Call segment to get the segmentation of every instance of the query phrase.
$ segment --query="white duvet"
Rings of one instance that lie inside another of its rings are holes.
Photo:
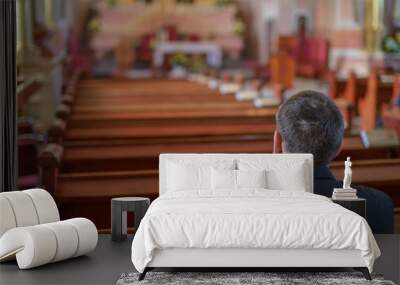
[[[367,267],[372,272],[374,260],[381,254],[367,222],[360,216],[332,202],[327,198],[322,196],[304,192],[258,190],[240,191],[222,193],[217,198],[215,194],[208,196],[204,194],[199,196],[197,192],[186,191],[167,193],[156,199],[152,204],[140,224],[133,241],[132,248],[132,261],[136,269],[141,273],[152,258],[155,249],[176,248],[271,248],[278,249],[282,248],[297,249],[359,249]]]

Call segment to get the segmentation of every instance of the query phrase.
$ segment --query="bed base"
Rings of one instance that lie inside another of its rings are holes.
[[[295,268],[294,267],[288,268],[245,268],[247,269],[241,268],[219,268],[221,267],[205,268],[204,267],[200,268],[186,267],[184,268],[172,268],[175,270],[178,269],[178,271],[207,272],[223,271],[230,272],[268,272],[272,270],[280,272],[301,271],[305,271],[320,272],[327,271],[327,268]],[[161,268],[153,267],[146,267],[143,272],[139,274],[138,281],[142,281],[145,277],[147,272],[158,269],[166,269],[166,271],[170,271],[173,269],[169,268],[159,267]],[[367,267],[352,267],[353,270],[361,272],[366,280],[372,280],[371,276]],[[344,269],[344,268],[331,268],[335,270]],[[351,268],[345,268],[346,269],[351,269]]]
[[[305,271],[309,270],[318,271],[330,270],[339,268],[346,269],[353,268],[354,270],[361,271],[367,280],[371,280],[371,276],[359,250],[341,249],[342,250],[322,249],[274,249],[218,248],[220,249],[210,248],[203,249],[195,248],[168,248],[170,249],[155,250],[151,261],[139,276],[139,280],[143,280],[147,272],[154,269],[176,269],[194,271],[202,270],[209,271],[215,271],[218,269],[230,270],[238,272],[249,271],[259,271],[285,269],[285,271],[300,270]]]

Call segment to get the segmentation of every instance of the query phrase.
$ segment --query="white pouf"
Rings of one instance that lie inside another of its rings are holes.
[[[6,232],[11,229],[16,227],[17,226],[13,211],[10,202],[4,196],[0,195],[0,237]]]
[[[29,195],[23,192],[19,191],[15,191],[11,192],[4,192],[0,194],[7,199],[11,206],[13,214],[17,227],[31,226],[39,223],[38,218],[35,207],[32,200]]]
[[[73,219],[65,220],[66,223],[70,223],[73,227],[74,226],[78,233],[79,239],[78,247],[74,257],[82,255],[94,250],[97,244],[98,239],[98,235],[97,230],[94,224],[90,220],[83,218],[75,218]]]
[[[0,193],[0,262],[8,260],[16,259],[20,269],[26,269],[86,254],[95,249],[98,241],[98,235],[96,227],[90,220],[83,218],[75,218],[63,221],[59,221],[60,216],[57,207],[53,198],[47,191],[40,189],[29,189],[31,190],[7,192]]]
[[[23,191],[22,192],[29,195],[33,202],[35,206],[36,211],[39,220],[39,224],[49,223],[59,221],[60,219],[59,213],[55,202],[51,195],[47,191],[40,189],[31,189]]]
[[[26,269],[42,265],[51,262],[57,249],[57,242],[52,231],[49,229],[40,225],[35,226],[15,228],[8,231],[0,238],[0,259],[6,258],[6,260],[10,260],[16,257],[18,265],[20,269]]]
[[[78,233],[73,227],[72,229],[71,224],[65,222],[61,222],[49,223],[42,226],[49,228],[55,236],[58,246],[56,250],[55,256],[53,257],[52,262],[60,261],[61,260],[67,259],[74,256],[78,249],[79,238]]]

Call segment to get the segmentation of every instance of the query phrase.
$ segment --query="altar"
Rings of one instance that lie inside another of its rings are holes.
[[[167,41],[159,43],[155,48],[153,55],[153,62],[156,67],[160,67],[163,63],[165,55],[180,52],[187,54],[196,55],[201,54],[205,54],[207,58],[207,65],[214,67],[220,67],[222,63],[222,48],[217,43],[205,41],[201,42],[175,41]]]

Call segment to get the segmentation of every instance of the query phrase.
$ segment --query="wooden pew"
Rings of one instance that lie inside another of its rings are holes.
[[[162,103],[154,104],[139,104],[126,105],[122,103],[119,105],[109,105],[87,106],[76,106],[73,110],[74,114],[85,114],[96,113],[100,115],[101,113],[116,112],[137,112],[150,111],[187,110],[207,110],[214,109],[221,110],[230,109],[228,110],[237,109],[246,109],[253,108],[253,104],[246,102],[183,102],[181,103],[171,102]]]
[[[227,123],[215,125],[211,124],[175,125],[169,125],[164,127],[154,126],[127,126],[107,128],[90,128],[68,129],[66,130],[65,139],[70,142],[79,142],[96,140],[97,141],[107,141],[111,142],[120,141],[130,141],[135,142],[153,140],[161,141],[173,139],[177,141],[185,140],[186,138],[201,137],[208,137],[228,135],[241,135],[239,136],[262,134],[266,133],[272,135],[275,127],[267,122],[253,123],[249,123],[227,122]]]
[[[156,169],[158,166],[158,157],[160,153],[207,153],[271,153],[273,150],[273,145],[272,138],[261,137],[241,138],[233,138],[225,140],[217,141],[185,142],[173,142],[162,144],[158,143],[148,144],[90,145],[66,145],[62,162],[62,173],[81,172],[112,171],[129,170]],[[341,151],[336,160],[344,161],[348,155],[354,160],[374,159],[385,158],[400,158],[400,147],[386,147],[364,148],[359,137],[349,137],[344,139],[344,147]]]
[[[118,127],[128,125],[140,125],[142,124],[141,120],[136,119],[131,121],[125,120],[123,116],[118,118],[122,120],[112,120],[117,118],[122,114],[118,113],[111,113],[115,115],[106,120],[103,118],[98,119],[95,115],[86,124],[78,120],[74,122],[75,126],[71,132],[75,131],[75,133],[87,135],[92,131],[80,130],[79,128],[83,127],[98,128],[94,133],[104,131],[103,126],[111,127],[114,132],[124,134],[124,137],[114,137],[113,133],[109,134],[110,140],[112,140],[111,144],[115,144],[116,141],[124,141],[125,144],[139,144],[147,142],[159,143],[163,141],[161,137],[157,137],[152,140],[148,139],[143,141],[136,137],[128,139],[125,135],[128,132],[120,131],[124,128],[118,129]],[[367,150],[363,148],[357,137],[357,144],[347,142],[345,145],[350,147],[349,151],[342,152],[355,158],[354,159],[395,157],[397,156],[397,152],[396,148],[379,148],[371,150]],[[106,143],[101,136],[94,138],[90,136],[82,140],[75,140],[73,139],[66,142],[66,146],[73,146],[76,151],[78,146],[90,146],[99,145],[100,149],[103,148],[99,153],[105,152],[107,148],[104,146]],[[168,126],[169,129],[172,129],[171,123],[162,119],[159,121],[153,121],[156,113],[152,113],[148,118],[150,123],[146,123],[146,130],[148,126],[152,126],[157,133],[160,127]],[[269,147],[261,149],[259,142],[255,142],[253,148],[250,147],[250,143],[246,142],[247,147],[236,150],[232,148],[232,152],[239,151],[257,152],[251,150],[264,151],[269,152],[271,148],[271,140],[264,142]],[[171,135],[167,133],[163,138],[168,138],[168,143],[175,144],[168,147],[170,153],[171,149],[175,151],[179,146],[184,149],[184,144],[178,141],[171,140]],[[225,122],[236,126],[245,120],[239,116],[234,118],[228,118]],[[221,123],[217,117],[207,118],[206,115],[203,119],[202,123],[209,124]],[[180,118],[173,123],[177,123],[176,127],[183,125],[189,125],[192,127],[194,123],[192,120],[182,120]],[[251,137],[259,136],[263,134],[268,134],[268,136],[272,137],[273,128],[264,128],[260,134],[254,133]],[[224,136],[233,135],[232,139],[240,139],[243,137],[240,131],[235,138],[235,134],[225,134]],[[254,111],[268,111],[271,119],[274,112],[273,109],[263,109]],[[207,142],[209,147],[212,140],[208,138],[207,140],[200,137],[202,139],[194,141],[201,142],[199,141]],[[111,146],[114,150],[113,153],[118,152],[119,147]],[[216,139],[213,144],[220,143],[225,140]],[[78,168],[79,169],[84,170],[85,163],[82,163],[82,167]],[[189,133],[188,137],[193,138],[194,133]],[[196,146],[200,153],[203,148]],[[123,113],[127,115],[132,113]],[[264,119],[260,118],[260,122]],[[180,136],[176,137],[180,140]],[[203,124],[198,125],[203,127]],[[236,143],[241,143],[236,140]],[[104,116],[103,112],[101,115]]]
[[[181,81],[165,80],[161,81],[153,80],[148,80],[145,85],[141,85],[140,81],[132,80],[121,83],[108,80],[92,80],[91,85],[87,86],[87,80],[80,82],[78,88],[78,99],[83,102],[95,99],[102,100],[136,99],[147,99],[164,97],[164,99],[172,98],[170,100],[184,98],[199,98],[211,96],[217,100],[229,100],[224,98],[218,98],[220,94],[215,90],[209,89],[206,85],[202,85],[186,81]],[[157,85],[157,89],[153,87]]]
[[[55,121],[48,133],[49,141],[67,145],[98,145],[123,143],[133,145],[147,143],[157,143],[205,141],[218,141],[246,137],[263,136],[272,139],[274,128],[274,124],[267,119],[261,118],[241,118],[239,117],[231,119],[221,118],[207,119],[185,119],[183,116],[182,121],[176,118],[171,121],[167,120],[162,121],[152,120],[148,121],[141,125],[136,121],[117,121],[107,120],[107,128],[98,121],[91,127],[87,124],[84,128],[79,128],[67,129],[65,121],[59,119]],[[132,126],[128,125],[132,122]]]
[[[167,111],[163,113],[161,117],[157,116],[161,113],[150,111],[147,113],[137,112],[133,113],[129,112],[113,112],[107,113],[107,116],[99,118],[99,114],[79,115],[75,115],[71,117],[72,125],[69,127],[76,128],[86,127],[91,128],[98,128],[108,126],[113,128],[118,127],[137,125],[142,125],[146,123],[146,125],[157,126],[170,125],[169,121],[164,120],[165,118],[176,119],[173,124],[186,125],[191,125],[195,123],[200,116],[195,118],[187,118],[184,120],[181,119],[192,114],[191,111],[182,110],[183,114],[177,111]],[[262,118],[263,115],[267,116],[272,122],[275,111],[274,107],[269,109],[251,110],[242,110],[240,115],[233,115],[236,117],[228,117],[228,115],[232,115],[237,110],[225,110],[228,112],[227,117],[219,118],[215,117],[209,118],[208,114],[209,110],[199,110],[200,113],[193,113],[203,116],[202,118],[201,124],[216,123],[221,123],[225,122],[229,123],[236,124],[236,120],[244,123],[243,115],[245,115],[246,119],[253,123],[263,122],[264,118]],[[215,114],[220,113],[220,110],[215,110]],[[123,81],[130,86],[130,82]],[[257,117],[261,117],[256,119],[252,116]],[[103,112],[100,116],[104,116]],[[252,117],[251,120],[247,117]]]
[[[61,112],[62,109],[57,112],[58,117],[62,117],[62,121],[57,119],[49,131],[50,142],[62,142],[61,138],[65,137],[72,140],[81,139],[87,139],[86,135],[87,131],[82,128],[90,129],[87,136],[93,139],[93,134],[100,133],[100,138],[105,137],[110,137],[109,132],[113,133],[118,132],[123,136],[133,139],[128,133],[134,133],[136,137],[145,137],[144,133],[159,133],[157,128],[167,127],[171,130],[163,130],[170,133],[174,133],[178,138],[180,130],[191,135],[197,134],[202,135],[212,134],[219,135],[212,129],[217,129],[221,131],[220,135],[233,134],[241,134],[241,130],[245,129],[248,130],[248,134],[254,134],[254,129],[270,132],[271,127],[264,124],[272,124],[275,120],[275,108],[254,109],[254,107],[238,108],[204,108],[189,110],[185,107],[180,110],[171,110],[159,111],[151,110],[150,105],[147,111],[127,111],[97,112],[82,114],[73,113],[69,119],[68,118],[70,111]],[[68,130],[66,128],[68,120]]]
[[[358,103],[358,107],[361,119],[361,128],[367,131],[376,128],[378,119],[381,118],[383,104],[390,102],[392,96],[393,90],[393,82],[389,82],[383,81],[381,77],[375,69],[368,77],[367,88],[365,95],[361,98]]]
[[[337,71],[335,70],[331,70],[326,73],[325,78],[328,83],[328,94],[327,94],[330,98],[335,99],[344,97],[343,94],[346,87],[347,81],[347,79],[337,77]]]
[[[58,120],[50,131],[50,140],[53,142],[60,142],[59,137],[63,137],[70,142],[107,139],[130,140],[136,139],[163,138],[179,138],[191,136],[246,135],[267,134],[271,137],[275,128],[274,125],[276,108],[264,108],[266,109],[224,110],[173,111],[157,112],[150,111],[142,112],[122,112],[107,113],[102,116],[95,114],[73,115],[68,122],[69,129],[65,129],[66,125]]]
[[[164,125],[170,122],[174,124],[187,125],[202,122],[206,123],[212,121],[218,124],[218,123],[229,122],[240,119],[250,122],[254,120],[262,120],[266,122],[273,122],[275,119],[276,108],[267,108],[257,109],[253,108],[251,109],[245,109],[237,110],[233,109],[215,110],[192,110],[170,111],[152,111],[152,110],[140,112],[118,112],[102,113],[102,117],[97,114],[73,114],[68,120],[68,127],[73,128],[86,128],[111,126],[110,127],[127,125],[131,126],[136,125]]]
[[[25,115],[26,113],[26,106],[29,99],[42,88],[42,85],[38,80],[34,79],[27,79],[29,80],[18,81],[17,84],[16,88],[17,88],[16,92],[17,100],[17,111],[19,115]]]
[[[382,118],[385,128],[390,128],[394,129],[397,133],[400,138],[400,107],[398,102],[395,102],[400,100],[400,75],[396,75],[394,79],[393,86],[393,91],[392,95],[391,102],[387,104],[384,104],[382,111]]]
[[[337,76],[337,71],[330,71],[326,73],[325,78],[328,83],[328,96],[332,98],[340,110],[344,119],[346,127],[346,132],[350,133],[353,127],[353,118],[356,114],[355,101],[354,99],[356,90],[362,93],[362,85],[362,80],[357,80],[355,74],[351,72],[347,79],[343,78]],[[357,85],[361,85],[359,88],[356,88]]]
[[[270,60],[271,74],[271,82],[274,84],[278,84],[283,86],[283,88],[292,88],[293,86],[296,75],[295,76],[296,68],[296,63],[294,59],[289,55],[285,53],[278,53],[272,55]]]
[[[110,94],[98,93],[97,88],[90,88],[80,89],[77,94],[76,102],[80,104],[90,104],[116,102],[121,104],[121,100],[127,101],[144,102],[148,102],[150,103],[160,101],[158,100],[171,102],[176,101],[178,102],[191,100],[192,101],[203,101],[212,98],[212,100],[221,102],[230,101],[234,101],[228,96],[222,96],[215,90],[208,89],[202,88],[191,90],[185,88],[174,90],[168,90],[171,87],[165,87],[167,90],[156,90],[149,91],[139,90],[129,87],[114,94],[115,90],[110,90]],[[105,87],[102,92],[109,90],[109,87]]]
[[[182,93],[177,93],[173,96],[164,94],[164,90],[160,91],[158,95],[145,95],[138,97],[136,95],[130,99],[124,98],[125,95],[118,94],[123,97],[114,98],[114,95],[110,95],[102,99],[96,97],[82,103],[80,100],[86,100],[91,97],[86,95],[95,93],[89,89],[87,94],[82,91],[78,92],[80,95],[76,96],[72,114],[69,119],[68,128],[74,128],[99,126],[129,125],[136,124],[141,125],[148,122],[159,124],[166,123],[166,119],[175,121],[181,124],[189,124],[193,121],[209,121],[213,120],[218,124],[220,119],[226,121],[241,118],[249,119],[255,117],[259,118],[263,117],[267,117],[272,120],[277,108],[255,109],[251,103],[246,103],[236,102],[231,96],[209,95],[200,93],[195,96],[189,96],[186,92]]]
[[[358,78],[354,72],[350,72],[347,78],[338,77],[336,71],[331,71],[327,74],[328,88],[328,93],[331,98],[335,100],[338,99],[344,99],[350,104],[355,107],[355,114],[358,115],[358,103],[359,99],[365,95],[367,88],[367,78]]]
[[[90,80],[81,82],[71,104],[72,111],[64,116],[69,121],[60,121],[66,139],[64,143],[65,148],[51,144],[41,155],[42,180],[45,186],[55,197],[63,218],[82,216],[92,219],[100,229],[109,228],[110,222],[110,201],[111,197],[136,195],[154,198],[158,196],[158,153],[165,152],[271,152],[274,114],[275,109],[260,112],[249,105],[235,104],[230,100],[212,100],[219,97],[209,93],[204,93],[209,100],[204,100],[198,93],[204,91],[204,86],[182,81],[182,87],[172,88],[169,81],[137,81],[134,86],[131,81],[123,80],[114,83]],[[339,157],[340,161],[332,163],[333,171],[342,178],[344,156],[352,155],[354,174],[360,169],[360,177],[355,178],[354,182],[371,186],[387,191],[398,202],[397,193],[393,190],[400,185],[398,174],[400,163],[399,159],[380,161],[377,167],[386,171],[375,171],[374,160],[369,160],[360,164],[354,159],[365,159],[389,157],[398,157],[399,148],[364,149],[358,138],[346,138],[344,149]],[[161,111],[153,111],[150,107],[161,100],[166,103],[159,104]],[[111,108],[107,105],[120,102],[126,98],[129,106],[118,104]],[[162,92],[155,93],[153,84],[157,84]],[[91,102],[97,102],[95,107]]]
[[[383,111],[382,112],[383,106],[389,103],[395,91],[399,89],[395,81],[388,80],[383,78],[390,78],[390,75],[386,74],[381,74],[376,70],[372,70],[368,78],[357,78],[353,72],[350,72],[349,76],[346,81],[337,78],[334,72],[328,73],[329,91],[330,96],[335,99],[343,99],[349,104],[354,107],[353,112],[354,115],[360,115],[361,121],[361,129],[368,131],[373,129],[376,127],[377,120],[382,117]]]
[[[392,109],[384,111],[382,116],[384,124],[385,127],[394,129],[397,133],[400,138],[400,108],[398,107],[393,107]]]
[[[355,107],[355,114],[358,115],[360,111],[359,108],[359,102],[360,98],[364,96],[367,90],[367,79],[365,78],[357,78],[356,74],[354,72],[350,72],[349,76],[347,80],[345,89],[343,95],[344,98],[351,104]]]

